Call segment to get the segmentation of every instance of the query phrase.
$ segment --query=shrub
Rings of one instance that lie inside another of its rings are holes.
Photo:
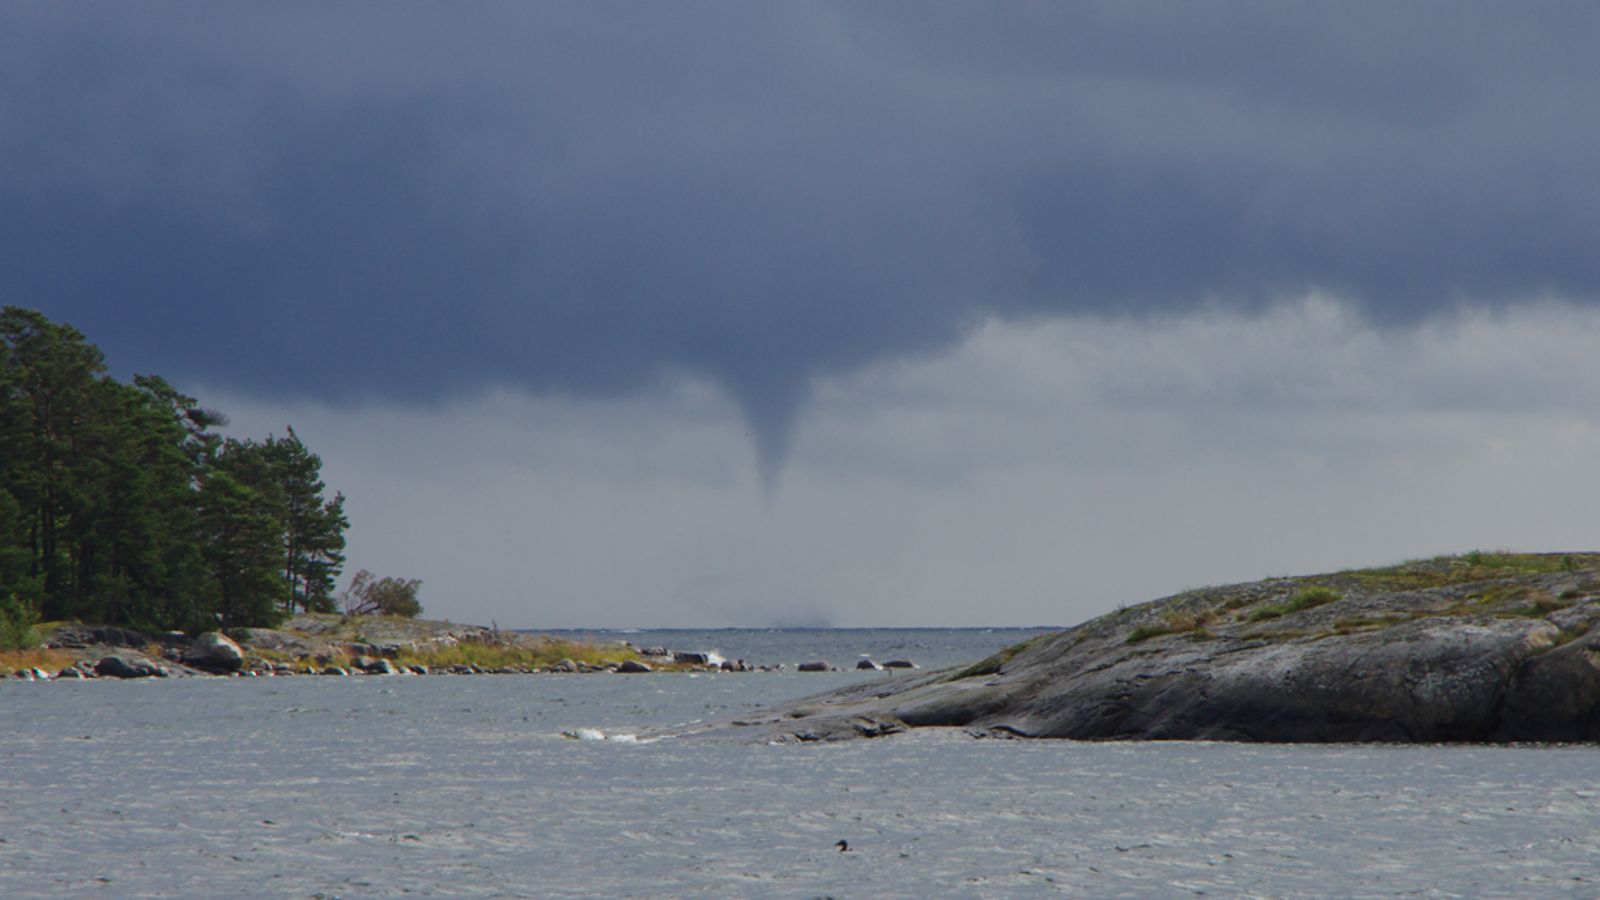
[[[1154,637],[1172,633],[1172,629],[1163,624],[1148,624],[1135,627],[1130,633],[1125,642],[1129,644],[1139,643]]]
[[[11,599],[0,601],[0,650],[20,650],[36,648],[40,642],[40,638],[34,626],[37,624],[37,615],[25,603]]]
[[[1278,618],[1284,615],[1324,605],[1339,600],[1342,596],[1334,589],[1321,585],[1311,585],[1301,589],[1284,602],[1279,604],[1263,607],[1252,612],[1246,621],[1255,622]]]
[[[1295,612],[1323,605],[1339,600],[1342,596],[1334,589],[1321,585],[1313,585],[1301,589],[1292,596],[1286,605],[1285,612]]]
[[[1214,618],[1210,612],[1200,614],[1180,612],[1171,612],[1164,616],[1160,623],[1136,626],[1131,632],[1125,642],[1132,645],[1160,635],[1180,633],[1191,633],[1202,638],[1211,636],[1205,627]]]
[[[341,594],[346,615],[386,615],[414,618],[422,613],[422,606],[416,595],[422,583],[419,579],[403,579],[392,577],[377,579],[370,571],[363,569],[354,574],[350,586]]]

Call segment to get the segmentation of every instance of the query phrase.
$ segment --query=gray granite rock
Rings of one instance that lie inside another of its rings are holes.
[[[139,654],[125,653],[110,655],[102,658],[95,664],[94,671],[98,676],[128,679],[132,678],[163,677],[167,674],[158,664]]]
[[[897,727],[961,727],[977,734],[1082,739],[1187,739],[1292,742],[1398,741],[1429,742],[1596,741],[1600,733],[1600,557],[1585,555],[1539,571],[1502,577],[1491,567],[1430,561],[1412,568],[1270,581],[1195,591],[1116,612],[1057,634],[1044,636],[967,667],[865,682],[712,728],[707,732],[766,740],[832,740],[894,733]]]
[[[244,654],[240,646],[231,639],[218,632],[209,632],[199,635],[182,655],[182,663],[198,669],[216,674],[226,674],[240,671],[244,663]]]

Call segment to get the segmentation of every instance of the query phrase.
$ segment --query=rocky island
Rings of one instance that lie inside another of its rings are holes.
[[[682,671],[753,671],[766,668],[704,652],[634,647],[624,642],[596,643],[420,618],[307,613],[294,616],[277,628],[240,628],[191,636],[178,632],[148,633],[118,626],[56,623],[46,628],[42,645],[36,650],[0,654],[0,675],[25,680],[213,676],[493,674]]]
[[[1113,612],[1075,627],[1018,645],[965,668],[866,682],[710,727],[697,735],[772,741],[811,741],[883,736],[919,727],[957,727],[979,736],[1100,740],[1177,739],[1292,742],[1562,742],[1600,739],[1600,553],[1470,554],[1380,568],[1199,589]]]

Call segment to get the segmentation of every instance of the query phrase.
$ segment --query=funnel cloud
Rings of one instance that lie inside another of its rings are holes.
[[[1505,308],[1538,297],[1588,305],[1600,296],[1600,180],[1593,176],[1600,107],[1600,10],[1590,3],[1552,3],[1519,18],[1492,4],[1236,4],[1225,9],[1121,3],[1057,5],[622,3],[454,6],[390,4],[10,4],[0,48],[0,294],[79,326],[124,370],[152,371],[262,399],[434,406],[501,387],[579,398],[623,397],[684,373],[718,383],[746,420],[761,482],[773,493],[815,382],[890,361],[924,358],[956,347],[982,323],[1089,315],[1136,320],[1216,307],[1256,311],[1314,289],[1337,293],[1379,326],[1408,325],[1466,307]]]

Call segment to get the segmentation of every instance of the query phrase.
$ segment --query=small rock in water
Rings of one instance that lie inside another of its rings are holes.
[[[908,660],[891,660],[883,663],[883,668],[890,669],[914,669],[918,667],[912,662]]]
[[[805,672],[823,672],[834,671],[833,667],[827,661],[811,661],[799,664],[798,671]]]
[[[878,671],[883,668],[869,658],[861,658],[856,665],[856,670],[869,671]]]

